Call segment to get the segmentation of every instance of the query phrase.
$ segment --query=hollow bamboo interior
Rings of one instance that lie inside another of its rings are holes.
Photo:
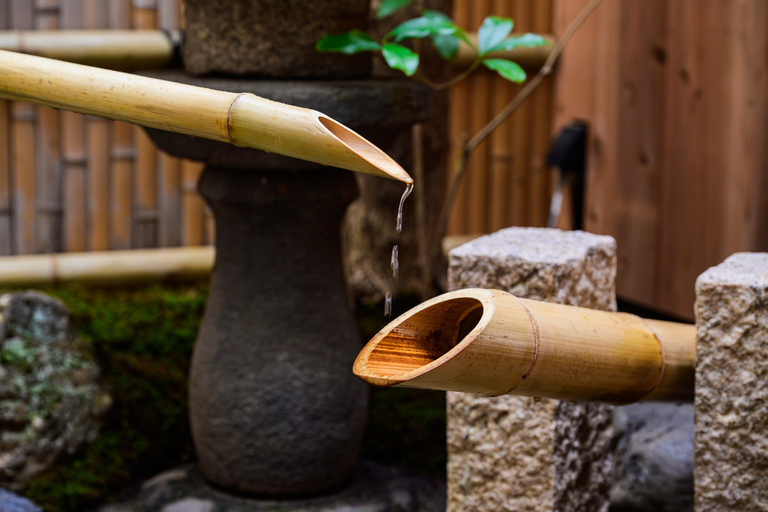
[[[0,31],[0,50],[4,50],[28,54],[80,64],[124,71],[161,68],[169,65],[180,48],[182,36],[180,31],[140,30],[39,30],[31,31],[15,30],[13,31]]]
[[[693,398],[693,360],[695,353],[695,327],[691,325],[647,321],[633,315],[593,310],[517,298],[499,290],[467,289],[445,294],[428,301],[397,318],[376,335],[359,354],[354,365],[354,374],[373,385],[412,387],[476,393],[493,396],[505,394],[583,401],[599,401],[619,404],[647,400],[687,401]]]
[[[0,257],[0,287],[33,286],[43,286],[61,283],[78,283],[97,286],[127,284],[137,284],[166,281],[187,281],[209,276],[213,267],[215,252],[212,246],[175,248],[55,254]]]
[[[231,143],[238,146],[254,148],[317,163],[412,183],[411,177],[393,160],[382,151],[353,131],[319,112],[272,101],[250,94],[231,93],[11,52],[0,50],[0,98],[24,101],[164,130]]]

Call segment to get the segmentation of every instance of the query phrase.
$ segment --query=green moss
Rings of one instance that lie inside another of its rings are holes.
[[[51,472],[35,478],[28,483],[25,494],[47,510],[61,512],[80,510],[101,500],[110,498],[129,485],[174,465],[191,460],[193,455],[187,415],[187,373],[193,344],[207,296],[207,286],[202,284],[168,287],[154,286],[138,289],[90,289],[66,286],[41,290],[61,299],[69,306],[78,335],[91,344],[113,398],[113,403],[97,440]]]

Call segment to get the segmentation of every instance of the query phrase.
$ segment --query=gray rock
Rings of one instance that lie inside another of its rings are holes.
[[[725,511],[768,510],[768,384],[768,253],[739,253],[703,273],[696,282],[697,348],[696,358],[695,495],[697,511]]]
[[[343,488],[319,497],[311,498],[259,499],[226,494],[220,490],[211,488],[200,476],[194,466],[177,469],[160,475],[145,483],[133,499],[102,508],[99,512],[412,512],[444,512],[446,507],[445,486],[443,481],[408,475],[394,469],[363,462],[357,465],[348,482]]]
[[[359,77],[371,74],[371,53],[366,52],[353,56],[336,53],[317,53],[315,43],[325,34],[339,34],[354,29],[366,30],[370,0],[316,0],[309,2],[302,0],[185,0],[186,39],[182,50],[185,69],[192,74],[212,74],[249,75],[276,77]]]
[[[31,501],[4,490],[0,488],[0,511],[5,512],[42,512],[42,509],[33,504]]]
[[[621,512],[680,512],[693,511],[693,478],[694,458],[693,453],[694,417],[692,404],[643,403],[615,408],[614,423],[616,435],[615,468],[615,478],[611,491],[611,512]]]
[[[486,397],[448,392],[448,472],[449,506],[450,511],[602,511],[607,509],[612,467],[610,448],[613,434],[611,406],[599,404],[580,404],[546,399],[537,402],[529,398],[512,396]],[[616,245],[613,238],[586,233],[534,228],[510,228],[477,239],[452,250],[449,255],[449,285],[452,290],[470,287],[501,289],[521,297],[604,310],[615,310]]]
[[[26,480],[51,468],[61,456],[74,453],[81,445],[95,439],[103,416],[109,406],[111,399],[99,382],[99,368],[85,346],[75,339],[69,325],[69,313],[64,303],[37,292],[23,292],[3,295],[0,299],[0,419],[0,482],[12,490],[19,490]]]

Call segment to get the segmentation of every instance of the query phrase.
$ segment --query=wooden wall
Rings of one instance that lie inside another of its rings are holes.
[[[158,152],[141,129],[125,124],[31,105],[0,100],[0,254],[19,254],[204,244],[211,240],[210,220],[202,201],[195,192],[195,184],[202,167],[196,163],[174,159]],[[179,28],[181,21],[180,0],[0,0],[0,29],[151,28]]]
[[[546,79],[534,94],[474,152],[469,161],[465,177],[450,218],[448,234],[470,234],[491,232],[508,226],[545,226],[547,219],[552,179],[544,164],[552,133],[551,121],[552,83]],[[465,138],[473,135],[504,107],[508,104],[521,87],[501,79],[482,69],[451,90],[451,136],[455,154]],[[512,17],[515,22],[514,32],[533,32],[549,34],[552,30],[552,4],[550,0],[455,0],[454,18],[460,26],[476,31],[485,17],[494,14]]]
[[[768,167],[766,138],[768,125],[768,37],[768,4],[763,0],[606,0],[579,32],[564,53],[556,76],[554,124],[556,128],[576,117],[589,121],[592,134],[589,148],[585,224],[586,230],[615,236],[619,249],[618,292],[622,298],[690,320],[693,315],[695,278],[702,272],[737,251],[768,251]],[[554,0],[554,31],[559,34],[588,0]]]

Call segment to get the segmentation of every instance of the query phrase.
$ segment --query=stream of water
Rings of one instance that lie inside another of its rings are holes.
[[[407,198],[412,192],[414,187],[414,183],[409,183],[401,197],[397,213],[396,224],[396,231],[398,235],[402,233],[403,219],[403,212],[404,204]],[[392,272],[393,281],[397,280],[399,276],[399,251],[398,246],[396,243],[393,247],[390,260],[390,265]],[[391,291],[387,291],[385,299],[385,317],[391,317],[392,311],[392,296]]]

